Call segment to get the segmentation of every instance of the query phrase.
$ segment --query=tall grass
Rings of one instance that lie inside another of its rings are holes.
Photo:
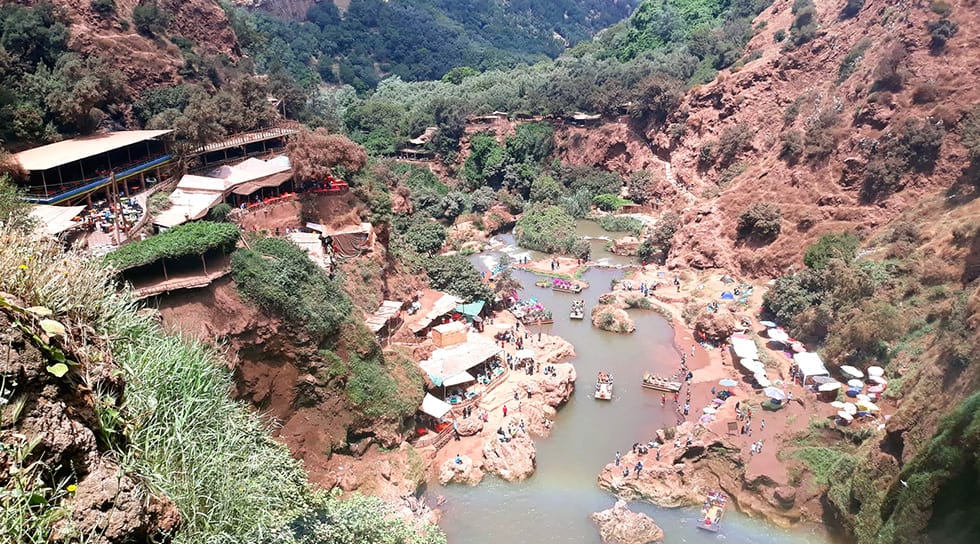
[[[323,507],[324,499],[311,492],[300,464],[291,458],[286,448],[270,439],[265,423],[240,403],[230,399],[231,377],[213,348],[194,341],[165,334],[151,317],[140,312],[127,291],[118,294],[108,272],[101,269],[98,262],[73,253],[62,253],[59,246],[0,229],[0,291],[12,294],[26,306],[42,305],[54,311],[56,318],[77,333],[71,340],[81,346],[109,346],[109,354],[123,371],[127,383],[121,419],[129,444],[112,452],[123,469],[145,485],[147,495],[165,495],[174,501],[183,519],[173,543],[293,542],[296,537],[286,526],[302,512]],[[49,502],[40,509],[28,501],[5,501],[0,523],[21,523],[23,535],[45,535],[66,506],[61,500],[63,493],[51,492]],[[358,518],[348,521],[355,536],[359,530],[366,534],[391,521],[385,509],[364,507]],[[0,486],[0,498],[12,490]],[[338,541],[327,536],[321,543]],[[99,384],[86,384],[95,391]]]

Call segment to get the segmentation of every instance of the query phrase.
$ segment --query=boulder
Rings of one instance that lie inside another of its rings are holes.
[[[694,328],[696,332],[718,344],[726,342],[734,332],[737,325],[736,318],[730,312],[724,311],[713,312],[703,311],[695,318]]]
[[[598,525],[603,543],[638,544],[648,544],[662,541],[664,536],[662,529],[647,515],[630,511],[625,501],[619,499],[612,508],[591,515],[591,519]]]
[[[495,432],[492,437],[488,439],[483,448],[484,460],[483,469],[487,472],[493,473],[508,481],[519,481],[527,478],[535,472],[536,450],[533,442],[527,434],[519,433],[507,442],[500,442]]]
[[[786,486],[775,488],[773,496],[778,506],[785,509],[791,508],[795,503],[797,494],[797,490],[795,488]]]
[[[474,466],[472,461],[467,455],[459,455],[460,462],[457,463],[455,457],[449,459],[444,462],[440,468],[439,475],[439,482],[444,485],[450,483],[461,483],[469,485],[475,485],[482,481],[484,473],[480,468]]]
[[[636,255],[638,247],[640,246],[641,241],[632,236],[626,236],[619,239],[614,240],[611,249],[612,253],[623,256],[631,256]]]
[[[593,326],[607,331],[621,333],[631,333],[635,331],[635,325],[633,321],[625,310],[611,306],[605,305],[598,305],[592,309],[592,320]]]
[[[461,436],[472,436],[481,432],[484,426],[483,421],[474,414],[470,417],[464,419],[458,420],[458,431]]]

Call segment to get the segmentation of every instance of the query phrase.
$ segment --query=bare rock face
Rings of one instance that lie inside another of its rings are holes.
[[[483,468],[487,472],[493,473],[508,481],[519,481],[527,478],[534,473],[536,461],[536,450],[533,442],[527,434],[519,433],[507,442],[500,442],[496,433],[484,445],[483,453],[485,458]]]
[[[727,311],[715,312],[702,311],[697,317],[694,324],[695,331],[718,343],[724,343],[733,333],[737,324],[734,315]]]
[[[469,485],[475,485],[482,481],[484,473],[479,467],[474,466],[472,459],[465,455],[459,455],[459,463],[455,458],[447,459],[440,468],[439,475],[439,482],[444,485],[450,483],[461,483]]]
[[[626,311],[620,308],[606,305],[598,305],[592,309],[592,320],[593,326],[606,331],[621,333],[631,333],[635,331],[635,324]]]
[[[611,250],[615,255],[630,256],[636,255],[638,247],[640,246],[640,240],[632,236],[626,236],[614,241]]]
[[[558,377],[552,377],[541,374],[536,375],[536,379],[525,384],[525,389],[531,397],[532,401],[536,399],[541,399],[543,404],[552,408],[556,408],[567,402],[574,390],[574,385],[578,375],[572,365],[558,365]]]
[[[625,501],[619,499],[612,508],[604,511],[593,513],[590,517],[598,525],[603,543],[638,544],[648,544],[662,541],[664,536],[662,529],[647,515],[630,511]]]
[[[482,420],[474,415],[468,418],[458,420],[458,431],[461,436],[472,436],[481,432],[484,426]]]

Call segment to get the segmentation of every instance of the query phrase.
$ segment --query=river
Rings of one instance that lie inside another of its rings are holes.
[[[446,498],[440,523],[451,544],[532,543],[565,543],[600,544],[598,529],[589,519],[590,513],[610,508],[616,499],[596,485],[597,476],[605,464],[612,461],[616,451],[628,451],[634,442],[651,440],[657,428],[672,425],[673,410],[659,406],[660,395],[638,385],[644,370],[670,375],[679,365],[679,354],[673,346],[673,332],[667,321],[653,311],[631,311],[637,330],[633,335],[619,335],[592,328],[590,320],[572,321],[566,316],[572,300],[582,297],[586,302],[586,316],[621,271],[612,269],[592,269],[581,278],[591,285],[578,296],[534,287],[535,275],[517,270],[514,275],[524,286],[523,296],[535,296],[555,313],[555,324],[534,326],[530,331],[559,335],[574,344],[578,356],[573,360],[579,376],[575,393],[559,413],[550,438],[537,440],[537,471],[529,480],[513,484],[489,476],[475,488],[461,485],[442,486],[436,481],[428,485],[429,504],[439,495]],[[786,531],[728,510],[719,535],[698,530],[695,525],[698,508],[666,509],[635,501],[630,508],[650,515],[665,532],[665,541],[698,543],[725,540],[742,543],[775,544],[829,543],[819,527]],[[590,396],[595,377],[600,369],[612,373],[616,383],[613,401],[597,401]],[[472,263],[483,271],[497,263],[501,252],[489,252],[473,256]],[[530,253],[514,246],[511,235],[497,237],[504,242],[503,251],[516,258]],[[625,264],[629,259],[610,255],[600,248],[595,248],[593,258],[610,259],[609,264]]]

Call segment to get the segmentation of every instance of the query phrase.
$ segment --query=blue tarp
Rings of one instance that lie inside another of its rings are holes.
[[[484,308],[485,302],[480,300],[467,304],[458,304],[456,307],[456,311],[466,316],[468,320],[472,320],[473,317],[479,315]]]
[[[721,299],[726,300],[734,300],[734,295],[730,292],[723,292],[721,295]]]

